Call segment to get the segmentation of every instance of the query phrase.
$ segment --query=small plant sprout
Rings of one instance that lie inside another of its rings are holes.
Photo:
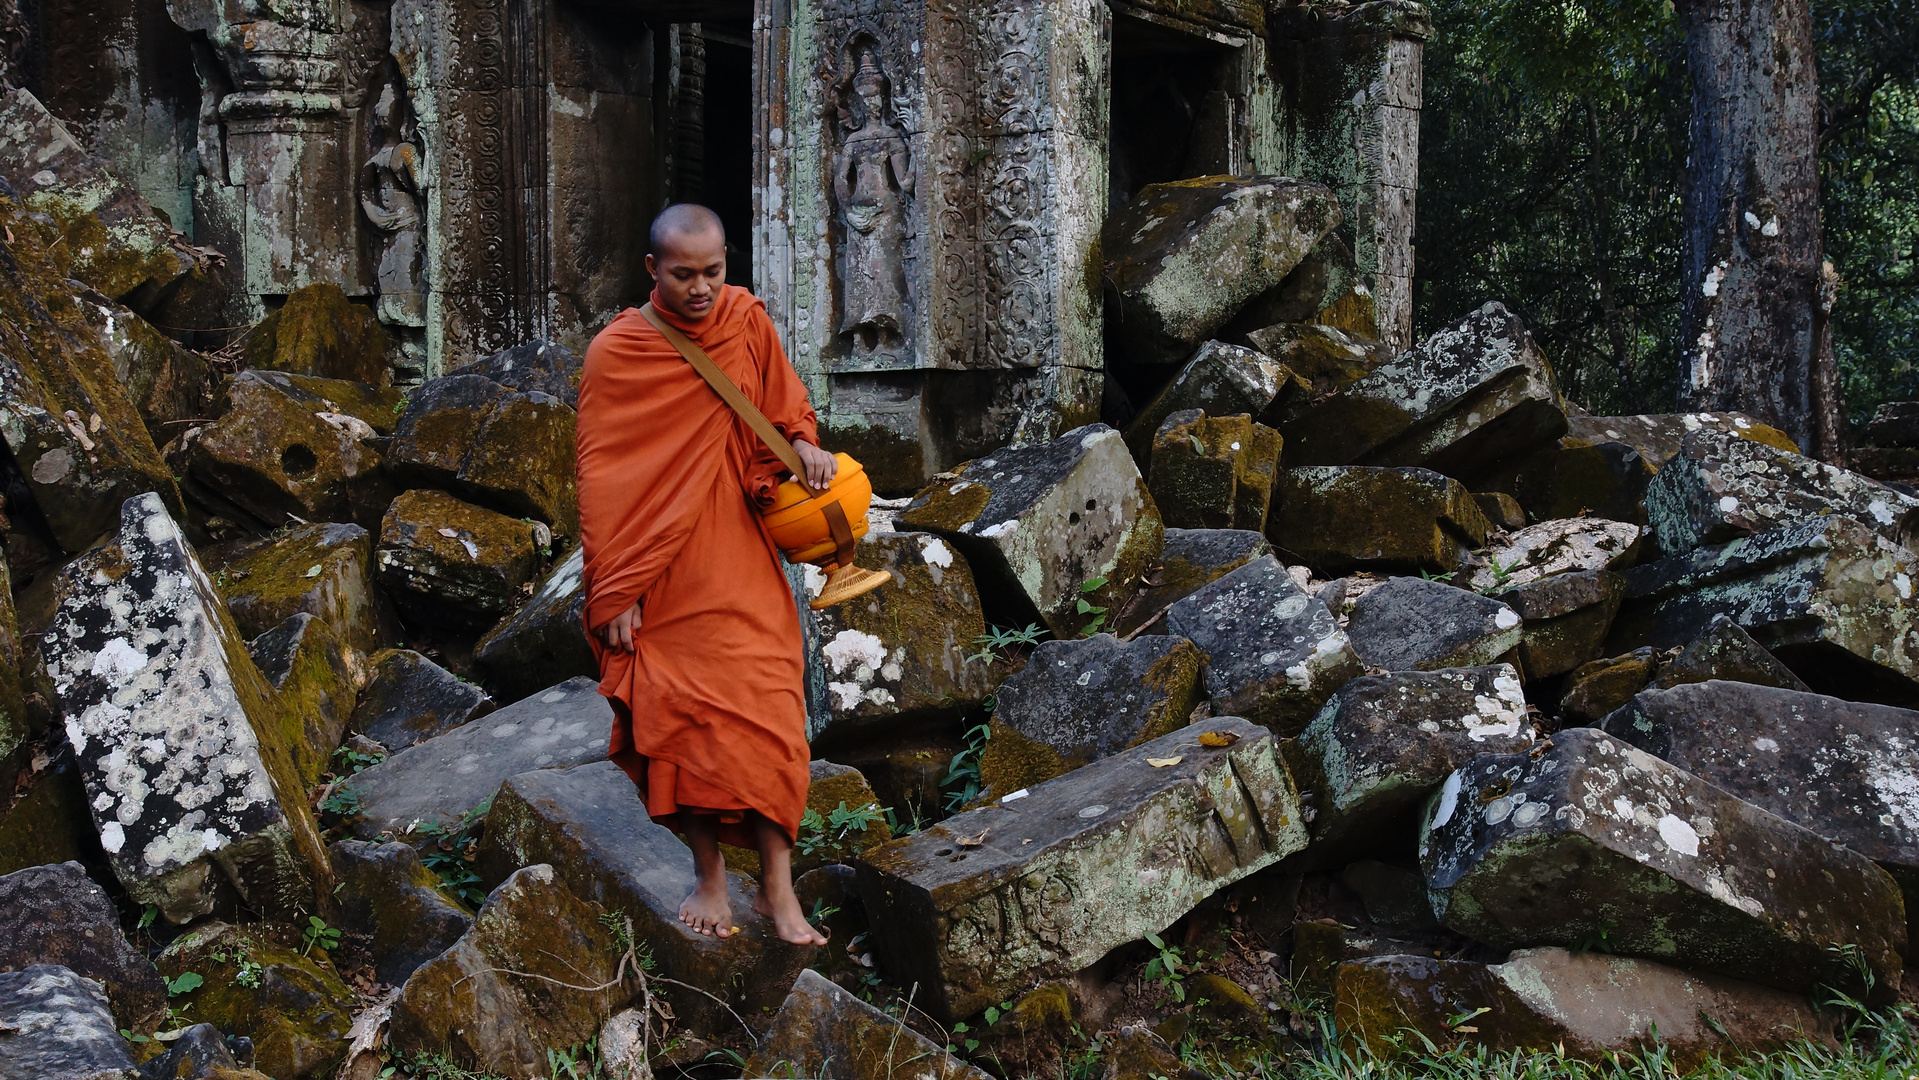
[[[304,947],[301,955],[307,955],[316,946],[324,952],[330,952],[339,947],[343,933],[339,929],[329,927],[327,923],[318,916],[308,916],[308,925],[303,932]]]
[[[1108,608],[1093,604],[1088,597],[1106,585],[1108,579],[1102,576],[1089,579],[1080,586],[1080,594],[1076,604],[1078,614],[1094,616],[1091,620],[1080,629],[1080,637],[1091,637],[1105,630]]]

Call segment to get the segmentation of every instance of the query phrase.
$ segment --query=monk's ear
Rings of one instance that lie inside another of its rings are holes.
[[[644,262],[647,273],[656,280],[658,279],[658,274],[654,255],[649,253],[644,258]]]

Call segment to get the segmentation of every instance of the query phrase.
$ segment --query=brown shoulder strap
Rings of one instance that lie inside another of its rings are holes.
[[[640,308],[641,315],[673,346],[729,407],[737,413],[807,490],[813,490],[806,480],[805,467],[795,448],[712,360],[701,347],[661,319],[650,302]]]

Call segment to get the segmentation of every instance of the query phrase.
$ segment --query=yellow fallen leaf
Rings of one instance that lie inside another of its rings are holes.
[[[990,831],[990,827],[973,836],[956,836],[955,841],[958,846],[966,848],[974,848],[982,845]]]
[[[1149,765],[1156,768],[1164,768],[1179,764],[1183,759],[1182,755],[1164,758],[1150,758],[1146,759]]]
[[[1240,740],[1238,733],[1218,731],[1208,731],[1201,733],[1198,737],[1198,741],[1202,746],[1214,748],[1230,747]]]

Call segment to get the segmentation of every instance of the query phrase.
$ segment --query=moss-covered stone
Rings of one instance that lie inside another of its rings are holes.
[[[1395,577],[1365,593],[1354,603],[1346,627],[1354,651],[1367,666],[1392,671],[1430,671],[1445,668],[1492,664],[1504,659],[1522,640],[1522,619],[1503,601],[1439,582],[1409,577]]]
[[[1659,657],[1650,647],[1643,647],[1627,654],[1589,662],[1576,669],[1569,678],[1567,689],[1558,706],[1558,727],[1588,727],[1626,703],[1652,681],[1660,667]]]
[[[10,806],[0,813],[0,875],[33,866],[99,859],[99,847],[87,812],[86,796],[75,767],[70,763],[23,776],[25,787],[14,791]]]
[[[79,305],[104,346],[156,445],[162,446],[179,434],[187,422],[202,421],[210,415],[213,379],[203,356],[181,346],[129,309],[99,293],[81,294]]]
[[[1511,494],[1530,518],[1537,521],[1575,518],[1587,514],[1604,519],[1644,525],[1646,518],[1643,499],[1657,469],[1639,450],[1621,441],[1592,442],[1569,436],[1480,481],[1483,487]]]
[[[296,613],[305,612],[325,621],[346,645],[362,653],[373,653],[391,633],[367,574],[374,544],[368,531],[355,524],[317,523],[300,525],[266,538],[241,540],[204,549],[201,554],[205,564],[242,633],[250,638],[266,632]]]
[[[494,710],[495,702],[479,686],[463,680],[419,653],[408,650],[391,649],[375,654],[367,659],[368,679],[354,707],[351,728],[378,742],[392,753],[445,733]]]
[[[322,953],[302,955],[299,950],[254,929],[212,921],[177,938],[157,959],[161,973],[173,980],[189,972],[201,975],[202,985],[176,999],[175,1008],[186,1007],[195,1018],[253,1040],[257,1068],[271,1076],[288,1080],[318,1080],[329,1075],[347,1049],[346,1036],[358,1003]]]
[[[350,932],[367,934],[377,977],[388,985],[402,985],[416,969],[456,943],[472,925],[474,918],[441,890],[439,878],[424,866],[416,850],[406,843],[375,844],[345,839],[332,845],[330,851],[339,886],[334,897],[339,909],[339,925]]]
[[[903,1066],[927,1080],[987,1080],[987,1074],[956,1059],[903,1022],[854,997],[811,969],[802,971],[770,1027],[743,1068],[749,1076],[793,1079],[830,1075],[845,1080],[892,1080]]]
[[[822,820],[817,827],[804,824],[792,857],[791,872],[795,879],[814,869],[836,863],[850,862],[866,849],[890,841],[894,836],[882,816],[860,828],[833,825],[835,811],[856,811],[869,808],[878,816],[883,806],[860,770],[821,759],[810,762],[811,775],[805,808]],[[739,873],[758,876],[761,869],[758,851],[720,845],[728,866]]]
[[[1698,431],[1715,431],[1746,438],[1782,451],[1798,453],[1799,449],[1783,431],[1736,412],[1648,414],[1620,416],[1577,416],[1568,418],[1568,437],[1589,443],[1621,442],[1637,450],[1656,471],[1674,456],[1687,436]]]
[[[1281,451],[1281,438],[1275,430],[1253,422],[1249,415],[1208,416],[1194,409],[1168,415],[1154,436],[1149,487],[1165,524],[1179,528],[1264,530]]]
[[[495,617],[509,610],[538,569],[540,554],[535,525],[469,504],[440,491],[413,490],[396,497],[383,518],[374,560],[376,579],[403,608],[421,618],[452,617],[469,622]]]
[[[1356,334],[1332,325],[1294,323],[1269,326],[1246,335],[1250,344],[1286,367],[1293,380],[1276,395],[1270,408],[1258,419],[1278,427],[1310,408],[1313,402],[1342,390],[1392,358],[1392,350],[1379,344],[1372,333]]]
[[[1257,418],[1265,416],[1276,400],[1293,392],[1293,373],[1260,351],[1211,339],[1200,346],[1153,400],[1147,403],[1126,427],[1124,437],[1142,472],[1149,472],[1153,437],[1167,417],[1174,413],[1195,409],[1214,416],[1247,414]]]
[[[1516,532],[1525,528],[1527,521],[1525,510],[1514,496],[1501,492],[1474,493],[1473,498],[1491,526],[1510,532]]]
[[[250,653],[275,693],[275,703],[290,724],[298,724],[302,736],[290,746],[293,767],[305,787],[313,784],[328,771],[332,753],[344,737],[355,703],[357,686],[356,663],[349,662],[339,638],[325,621],[300,611],[248,644]]]
[[[1502,541],[1487,545],[1485,564],[1472,571],[1470,586],[1481,591],[1521,586],[1547,576],[1569,572],[1624,568],[1630,566],[1639,553],[1642,530],[1633,524],[1591,517],[1544,521],[1513,533]]]
[[[1460,482],[1429,470],[1356,467],[1314,467],[1281,470],[1266,531],[1274,546],[1300,559],[1322,574],[1336,574],[1354,570],[1445,573],[1456,569],[1468,551],[1484,544],[1488,526],[1470,492]]]
[[[1723,680],[1809,692],[1807,684],[1768,652],[1746,631],[1730,618],[1722,615],[1714,618],[1707,630],[1664,665],[1650,685],[1652,689],[1666,689],[1675,686],[1712,680]]]
[[[36,964],[56,964],[89,978],[101,981],[120,1027],[143,1035],[160,1029],[168,1018],[166,986],[151,961],[127,941],[120,929],[120,915],[105,890],[92,881],[77,862],[31,867],[0,876],[0,971],[17,970]]]
[[[370,306],[353,303],[337,285],[319,282],[292,292],[281,307],[253,328],[242,340],[246,367],[328,379],[354,381],[383,387],[391,383],[391,370],[386,359],[391,342]]]
[[[565,536],[578,533],[573,409],[539,390],[523,394],[479,375],[456,375],[430,381],[412,392],[387,453],[389,467],[406,486],[443,488],[471,501],[512,515],[537,517]]]
[[[1143,572],[1138,592],[1121,607],[1113,628],[1120,637],[1130,637],[1136,632],[1164,633],[1162,614],[1171,604],[1271,550],[1269,543],[1257,532],[1242,530],[1205,530],[1167,529],[1159,562]]]

